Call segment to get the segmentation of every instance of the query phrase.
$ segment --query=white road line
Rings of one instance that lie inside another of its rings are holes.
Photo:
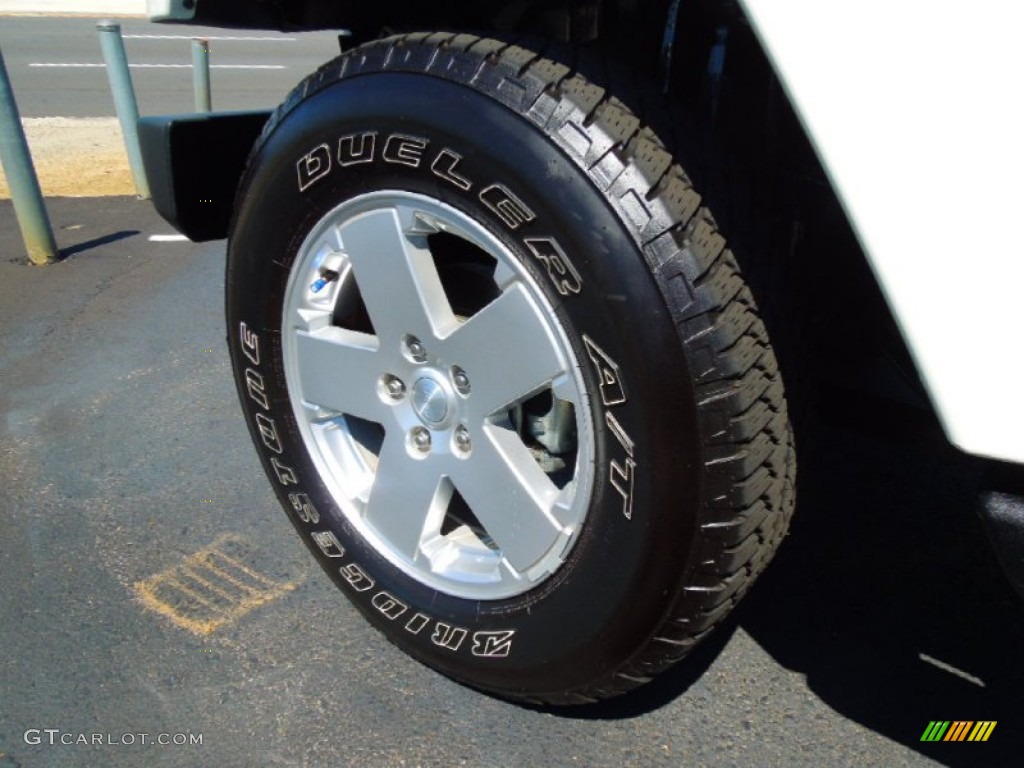
[[[105,64],[99,63],[30,63],[28,67],[39,68],[104,68]],[[242,69],[273,70],[286,69],[286,65],[260,65],[238,64],[211,64],[210,69]],[[128,67],[138,69],[191,69],[193,64],[162,64],[130,63]]]
[[[170,234],[168,235],[152,235],[147,239],[151,242],[178,242],[187,241],[188,239],[185,235],[177,234]]]
[[[211,36],[199,34],[193,35],[158,35],[136,34],[126,34],[121,36],[125,39],[177,40],[190,40],[196,38],[218,41],[255,41],[278,42],[293,42],[298,40],[298,38],[290,37],[270,37],[248,36]]]
[[[252,65],[230,64],[212,64],[209,66],[213,69],[221,68],[219,69],[286,69],[286,65]]]
[[[918,653],[920,660],[959,677],[980,687],[986,687],[984,681],[977,677],[957,668],[952,665],[945,662],[941,661],[922,652]]]

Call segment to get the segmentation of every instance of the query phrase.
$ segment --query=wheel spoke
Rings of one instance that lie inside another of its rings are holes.
[[[510,564],[519,573],[525,572],[549,551],[553,541],[561,532],[561,527],[551,514],[552,505],[558,496],[558,489],[542,471],[518,436],[513,431],[489,424],[474,442],[472,459],[453,469],[452,478],[454,484]]]
[[[425,340],[446,334],[457,324],[430,253],[425,244],[419,245],[414,241],[422,239],[422,235],[408,237],[402,219],[409,219],[409,228],[413,227],[413,211],[405,209],[385,208],[360,215],[342,227],[341,234],[345,251],[350,259],[357,283],[375,330],[386,347],[391,348],[407,333]]]
[[[380,422],[384,406],[377,394],[377,381],[382,372],[377,351],[377,340],[372,336],[335,327],[327,327],[313,333],[301,330],[296,333],[298,373],[302,395],[305,401],[324,409],[350,414],[368,420]]]
[[[396,430],[388,433],[383,444],[376,473],[365,510],[365,519],[387,542],[394,550],[406,556],[411,561],[415,560],[425,535],[432,532],[433,522],[442,517],[451,495],[451,485],[442,482],[439,474],[429,461],[419,461],[408,456],[404,442],[404,436]]]
[[[567,369],[541,311],[530,298],[522,284],[515,284],[463,324],[442,343],[443,355],[464,368],[472,384],[473,394],[468,403],[471,417],[481,419],[542,389]]]

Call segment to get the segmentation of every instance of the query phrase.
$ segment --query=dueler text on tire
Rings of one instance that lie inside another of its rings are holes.
[[[231,355],[246,418],[272,485],[315,557],[371,622],[408,653],[460,681],[511,698],[550,703],[585,702],[627,691],[684,656],[734,605],[778,546],[792,510],[795,463],[781,380],[773,352],[736,261],[687,177],[650,130],[612,95],[560,64],[518,47],[472,36],[436,34],[397,37],[363,46],[330,63],[303,83],[269,121],[242,181],[229,245],[227,299]]]

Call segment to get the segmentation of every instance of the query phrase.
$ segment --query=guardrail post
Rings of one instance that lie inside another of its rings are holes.
[[[150,192],[145,174],[138,134],[137,125],[139,114],[123,42],[120,25],[111,21],[102,21],[97,24],[101,47],[114,101],[115,108],[121,127],[130,166],[138,196],[144,199],[150,198]]]
[[[212,112],[212,105],[210,82],[209,55],[209,44],[207,40],[198,38],[192,38],[192,47],[193,80],[195,112]]]
[[[58,253],[51,226],[24,133],[3,57],[0,51],[0,160],[10,189],[12,201],[29,259],[35,264],[42,265],[55,262]]]

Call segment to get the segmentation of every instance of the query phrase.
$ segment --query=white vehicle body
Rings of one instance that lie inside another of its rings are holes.
[[[950,440],[966,452],[1024,463],[1024,357],[1019,333],[1024,329],[1024,249],[1018,232],[1024,170],[1024,112],[1020,97],[1024,58],[1018,35],[1024,23],[1024,5],[1000,0],[983,0],[968,7],[943,0],[821,2],[814,0],[744,0],[743,4],[817,150],[891,306]]]

